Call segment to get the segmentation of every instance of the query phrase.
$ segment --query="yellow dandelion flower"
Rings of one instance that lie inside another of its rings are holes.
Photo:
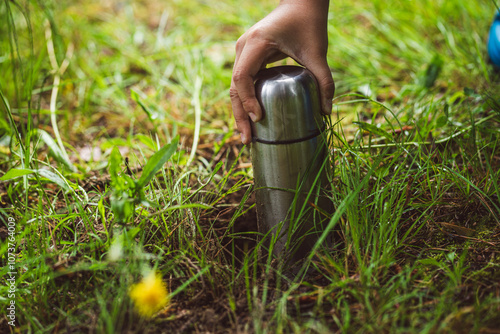
[[[138,313],[146,317],[151,317],[163,308],[169,303],[169,296],[165,284],[163,283],[160,275],[153,271],[149,275],[145,276],[142,281],[132,286],[130,290],[129,294],[134,303],[136,309]]]

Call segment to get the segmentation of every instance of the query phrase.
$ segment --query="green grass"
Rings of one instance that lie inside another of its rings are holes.
[[[9,252],[16,255],[16,327],[9,327],[5,311],[0,315],[1,332],[173,332],[422,333],[489,333],[500,327],[500,123],[499,76],[487,59],[485,42],[495,7],[494,2],[432,1],[335,1],[330,7],[328,60],[337,86],[333,115],[329,121],[331,200],[336,209],[323,236],[336,235],[337,246],[329,251],[320,246],[306,261],[301,276],[284,275],[277,262],[262,255],[262,244],[255,241],[255,210],[249,148],[239,145],[228,94],[236,38],[274,7],[276,2],[196,1],[68,1],[1,1],[0,7],[0,159],[1,265],[0,308],[6,311],[10,299],[7,285]],[[160,273],[171,295],[170,307],[148,320],[137,314],[127,292],[151,268]],[[9,250],[9,217],[15,220],[15,252]]]

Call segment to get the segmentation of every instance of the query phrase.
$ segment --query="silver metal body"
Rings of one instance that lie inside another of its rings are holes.
[[[255,82],[256,94],[264,113],[261,122],[252,123],[253,138],[252,147],[252,156],[259,232],[268,236],[265,243],[268,247],[274,244],[273,253],[277,256],[284,256],[287,261],[297,261],[306,256],[327,223],[327,217],[324,213],[331,213],[331,201],[326,197],[328,190],[328,181],[326,177],[327,160],[325,136],[320,133],[325,129],[321,111],[318,85],[313,75],[304,68],[296,66],[281,66],[263,70],[258,74]],[[277,242],[270,242],[273,236]]]

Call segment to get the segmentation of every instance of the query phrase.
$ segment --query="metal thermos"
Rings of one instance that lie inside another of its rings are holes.
[[[327,218],[331,210],[331,201],[328,197],[328,181],[326,176],[327,164],[327,151],[326,136],[322,133],[325,127],[321,109],[319,90],[316,79],[307,69],[297,66],[280,66],[262,70],[257,74],[255,83],[256,95],[263,112],[262,120],[252,124],[253,139],[251,149],[256,199],[258,228],[261,235],[266,235],[265,245],[272,248],[274,255],[284,257],[286,261],[297,261],[307,256],[328,222]]]

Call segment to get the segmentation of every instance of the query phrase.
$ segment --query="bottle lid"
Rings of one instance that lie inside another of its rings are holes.
[[[320,95],[317,81],[311,72],[303,67],[295,66],[279,66],[262,70],[257,74],[255,82],[256,96],[261,106],[263,113],[262,120],[256,123],[251,122],[254,141],[267,144],[288,144],[313,138],[320,134],[324,127],[323,117],[321,113]]]

